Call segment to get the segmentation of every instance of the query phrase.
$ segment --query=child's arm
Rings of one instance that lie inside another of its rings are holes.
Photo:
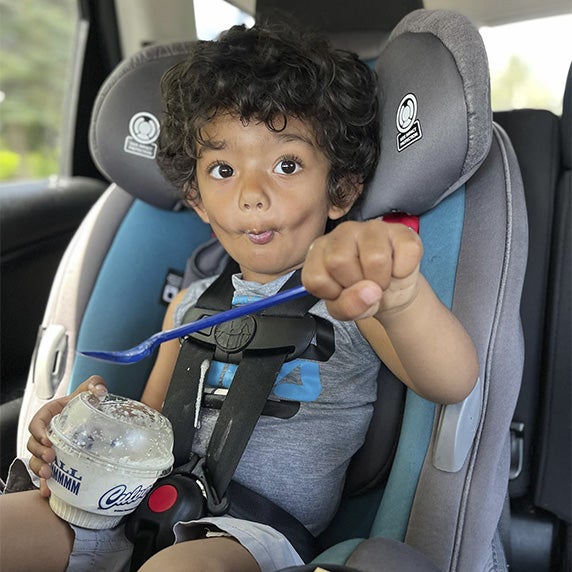
[[[164,400],[167,392],[178,355],[180,347],[180,343],[178,339],[174,339],[166,342],[160,345],[156,361],[147,382],[141,398],[142,402],[161,412]],[[186,291],[187,290],[183,290],[171,301],[164,318],[162,327],[163,331],[174,328],[174,313],[176,308],[180,303]]]
[[[415,232],[403,225],[370,221],[343,223],[330,233],[316,240],[311,247],[303,269],[302,280],[308,290],[327,301],[328,309],[334,318],[345,320],[354,319],[365,337],[387,366],[405,383],[423,397],[441,403],[459,402],[471,392],[478,375],[478,363],[475,348],[464,328],[453,315],[440,301],[419,271],[422,249],[421,241]]]

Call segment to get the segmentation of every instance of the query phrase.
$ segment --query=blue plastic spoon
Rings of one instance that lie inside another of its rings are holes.
[[[157,346],[166,341],[181,337],[249,314],[253,314],[276,305],[304,296],[308,293],[303,286],[297,286],[271,296],[213,315],[204,317],[200,319],[166,331],[158,332],[131,349],[120,351],[78,351],[80,355],[106,361],[122,364],[130,364],[135,363],[151,355]]]

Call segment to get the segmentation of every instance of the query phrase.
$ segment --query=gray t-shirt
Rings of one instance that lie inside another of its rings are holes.
[[[328,314],[324,301],[319,301],[309,312],[333,322],[336,350],[326,363],[300,359],[285,363],[279,374],[271,397],[299,402],[300,408],[292,418],[284,419],[264,415],[259,420],[234,476],[237,481],[266,496],[298,518],[312,533],[317,534],[327,526],[338,506],[349,461],[362,444],[369,424],[376,395],[376,382],[380,361],[353,321],[338,322]],[[232,279],[235,292],[233,304],[238,305],[276,293],[291,275],[287,275],[267,284],[248,282],[235,275]],[[195,436],[194,452],[204,454],[218,414],[217,410],[203,408],[201,412],[201,425]],[[213,281],[214,277],[192,283],[174,315],[175,326],[180,325],[185,313]],[[237,366],[212,362],[205,383],[211,387],[228,387]]]

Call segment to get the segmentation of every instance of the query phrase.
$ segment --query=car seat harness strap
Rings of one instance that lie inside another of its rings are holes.
[[[317,541],[297,519],[261,495],[235,482],[232,478],[260,416],[269,402],[268,398],[284,362],[301,356],[325,362],[333,352],[333,328],[329,322],[308,314],[308,310],[317,302],[317,297],[305,296],[252,316],[247,316],[183,339],[163,409],[173,425],[175,468],[172,474],[158,481],[135,511],[126,518],[126,535],[134,544],[131,570],[135,570],[156,552],[174,543],[173,526],[180,521],[197,520],[208,514],[214,516],[228,514],[270,525],[284,534],[305,561],[311,560],[319,551]],[[205,363],[214,359],[239,364],[223,402],[204,457],[191,453],[195,431],[198,425],[205,375]],[[200,298],[195,306],[185,314],[185,322],[231,307],[233,293],[231,277],[238,269],[235,261],[231,262]],[[296,271],[281,289],[290,288],[300,283],[300,272]]]

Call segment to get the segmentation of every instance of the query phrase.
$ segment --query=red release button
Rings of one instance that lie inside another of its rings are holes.
[[[175,503],[178,497],[178,490],[172,485],[167,484],[159,487],[152,492],[147,502],[149,509],[156,513],[164,512],[170,509]]]
[[[379,217],[386,222],[391,223],[400,223],[410,227],[416,232],[419,233],[419,217],[414,215],[409,215],[402,213],[391,213]]]

